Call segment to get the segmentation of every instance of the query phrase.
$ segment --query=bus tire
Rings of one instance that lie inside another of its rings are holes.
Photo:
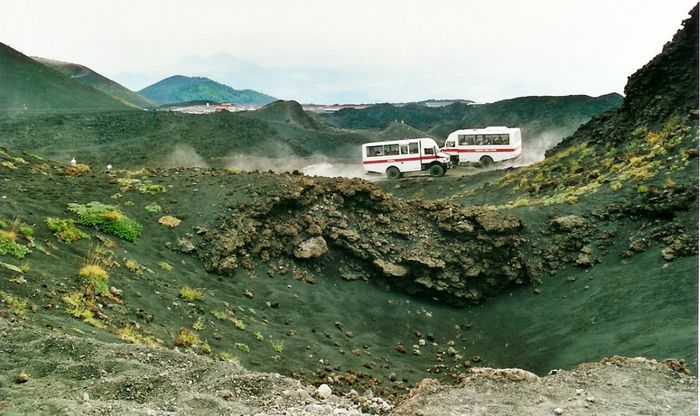
[[[438,164],[433,164],[435,165],[430,166],[429,171],[430,175],[434,177],[438,177],[443,175],[444,174],[444,170],[442,166]]]
[[[492,165],[493,163],[493,159],[489,156],[482,156],[479,161],[481,166],[484,167],[488,167]]]
[[[401,175],[401,174],[400,170],[396,167],[392,166],[388,168],[387,167],[386,174],[388,179],[399,179]]]

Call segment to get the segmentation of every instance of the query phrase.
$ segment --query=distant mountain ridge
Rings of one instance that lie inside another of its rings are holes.
[[[115,98],[125,104],[131,106],[138,108],[152,108],[156,106],[153,102],[128,89],[120,84],[106,77],[83,65],[37,57],[31,57],[36,61],[62,73],[74,80],[103,92]]]
[[[179,75],[175,75],[162,80],[139,91],[138,93],[157,104],[162,105],[193,101],[208,100],[215,102],[228,102],[241,105],[264,105],[277,100],[273,97],[250,89],[236,90],[229,86],[204,77],[190,77]]]
[[[0,43],[0,115],[48,113],[88,112],[101,111],[128,110],[134,108],[124,104],[120,101],[90,86],[81,83],[52,68],[42,64],[4,44]]]
[[[583,95],[559,96],[538,96],[522,97],[485,104],[475,105],[462,102],[456,102],[445,106],[431,107],[416,103],[412,103],[399,106],[387,103],[374,105],[363,109],[346,108],[333,113],[318,115],[321,120],[335,127],[350,129],[385,129],[390,123],[401,121],[419,130],[427,132],[435,137],[444,139],[450,132],[459,128],[474,127],[485,127],[489,125],[499,125],[518,126],[524,129],[524,135],[535,136],[547,131],[555,129],[570,134],[579,126],[595,115],[619,105],[623,100],[622,96],[614,93],[595,97]]]

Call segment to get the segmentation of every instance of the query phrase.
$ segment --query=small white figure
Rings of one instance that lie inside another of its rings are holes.
[[[75,158],[72,158],[70,162],[71,166],[76,166],[77,164],[77,162]]]
[[[108,172],[111,171],[112,167],[111,163],[110,165],[109,163],[106,167],[106,169]]]

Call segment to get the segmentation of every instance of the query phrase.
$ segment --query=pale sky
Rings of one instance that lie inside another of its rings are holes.
[[[0,41],[26,54],[83,64],[135,91],[170,75],[205,76],[239,89],[251,88],[283,99],[292,99],[305,103],[396,102],[440,98],[462,98],[485,102],[527,95],[550,95],[622,93],[628,76],[655,56],[680,27],[696,0],[377,0],[246,0],[166,0],[0,0]]]

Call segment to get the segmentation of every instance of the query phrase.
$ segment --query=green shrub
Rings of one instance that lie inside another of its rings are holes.
[[[180,289],[179,293],[179,297],[184,300],[190,302],[196,300],[202,300],[204,296],[203,289],[197,288],[192,288],[185,286]]]
[[[182,347],[200,345],[201,341],[198,335],[191,330],[186,328],[181,328],[175,342],[176,345]]]
[[[197,331],[201,331],[205,329],[206,325],[203,319],[200,317],[193,323],[192,328]]]
[[[159,262],[158,264],[161,270],[165,271],[167,272],[172,271],[173,267],[169,264],[166,262]]]
[[[145,210],[146,210],[153,213],[157,213],[162,211],[162,207],[158,204],[156,202],[152,202],[151,204],[145,206]]]
[[[84,280],[89,289],[97,293],[105,295],[109,294],[109,289],[108,285],[109,277],[108,273],[100,266],[96,264],[89,264],[82,267],[78,273],[80,278]]]
[[[48,217],[45,221],[49,230],[60,240],[66,243],[69,243],[83,239],[89,238],[89,234],[85,233],[77,227],[72,219],[61,219]]]
[[[15,242],[13,237],[11,239],[9,232],[0,233],[0,255],[10,255],[18,259],[22,259],[32,251],[26,246]]]
[[[147,185],[143,188],[139,190],[143,193],[150,194],[162,193],[166,191],[163,185],[159,185],[151,184],[152,185]]]
[[[78,215],[77,223],[86,226],[94,226],[103,232],[111,234],[129,241],[134,242],[140,237],[143,227],[138,223],[124,214],[113,206],[94,201],[86,204],[77,204],[73,203],[68,205],[68,210]]]
[[[240,350],[244,352],[250,352],[250,348],[247,344],[243,343],[235,343],[234,345]]]
[[[240,330],[244,330],[246,327],[246,325],[244,321],[240,319],[235,318],[231,320],[233,321],[234,327]]]
[[[139,263],[135,260],[131,259],[125,259],[124,265],[128,271],[135,274],[140,277],[141,275],[142,277],[145,267]]]
[[[284,345],[283,341],[279,341],[281,342],[271,342],[271,346],[274,351],[279,354],[282,354],[284,350]]]
[[[21,234],[25,237],[31,237],[33,234],[33,229],[32,227],[27,225],[24,225],[19,227],[20,234]]]
[[[7,307],[15,316],[22,317],[26,317],[27,300],[18,298],[13,296],[6,292],[0,290],[0,301],[7,306]]]

